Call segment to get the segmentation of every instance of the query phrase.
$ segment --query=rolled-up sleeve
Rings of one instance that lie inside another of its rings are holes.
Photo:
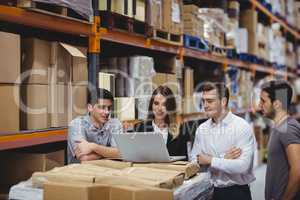
[[[71,122],[70,123],[68,129],[68,147],[70,151],[71,152],[73,157],[75,157],[75,150],[77,142],[81,139],[86,139],[85,133],[84,132],[84,128],[80,119],[76,119]]]

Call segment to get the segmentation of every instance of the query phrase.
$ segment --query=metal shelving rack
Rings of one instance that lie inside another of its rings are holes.
[[[103,40],[115,43],[129,45],[135,47],[143,48],[159,52],[163,52],[175,55],[182,59],[187,58],[191,58],[200,60],[204,60],[225,65],[233,65],[238,67],[256,72],[256,71],[272,75],[278,75],[287,78],[292,78],[296,75],[287,72],[275,70],[267,66],[258,65],[231,59],[220,57],[186,48],[161,42],[133,34],[116,31],[110,31],[104,28],[100,27],[100,16],[98,15],[98,11],[95,11],[93,23],[86,22],[58,16],[35,12],[20,8],[0,5],[0,20],[3,21],[19,25],[24,25],[29,27],[62,33],[75,35],[88,38],[89,54],[88,58],[89,78],[89,82],[91,82],[95,89],[98,84],[97,75],[100,49],[100,40]],[[67,128],[63,128],[59,129],[52,129],[22,132],[0,137],[0,150],[5,150],[31,146],[36,145],[49,143],[66,141],[67,137]],[[283,21],[274,15],[265,8],[256,0],[249,0],[253,5],[268,16],[273,20],[279,23],[298,40],[300,36],[299,32],[293,29]],[[184,118],[203,116],[203,113],[191,113],[193,114],[182,115],[178,117],[179,121],[184,121]],[[95,98],[94,92],[92,98]],[[98,5],[95,0],[95,5]]]

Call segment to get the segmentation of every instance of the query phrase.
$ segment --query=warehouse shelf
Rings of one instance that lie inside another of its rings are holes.
[[[127,32],[118,31],[112,30],[108,30],[105,28],[101,28],[100,31],[100,35],[101,39],[108,41],[137,47],[151,49],[151,50],[160,51],[173,54],[179,54],[180,48],[179,46],[173,45],[166,43],[157,41],[149,38],[145,38],[144,36],[135,34],[131,34]]]
[[[92,35],[92,31],[91,27],[92,27],[90,23],[84,21],[74,20],[63,16],[53,15],[46,14],[33,11],[15,7],[7,6],[0,5],[0,20],[4,21],[18,24],[32,27],[37,28],[64,33],[73,34],[75,35],[86,36]]]
[[[250,0],[253,6],[257,8],[266,15],[272,20],[280,24],[284,29],[292,34],[295,38],[300,39],[300,33],[284,21],[276,16],[272,13],[259,2],[256,0]]]
[[[60,129],[56,128],[54,129],[41,130],[27,131],[22,131],[15,134],[5,135],[0,137],[0,150],[6,150],[19,148],[28,147],[36,145],[51,143],[58,142],[62,142],[67,140],[67,128],[62,128]]]
[[[276,70],[270,66],[264,66],[256,64],[253,64],[241,61],[218,56],[210,54],[210,53],[198,51],[196,50],[184,48],[184,56],[187,57],[194,58],[202,60],[205,60],[222,64],[231,65],[244,69],[248,70],[261,72],[273,75],[277,75],[285,77],[287,77],[287,76],[291,78],[295,76],[294,74],[285,72],[284,71]]]

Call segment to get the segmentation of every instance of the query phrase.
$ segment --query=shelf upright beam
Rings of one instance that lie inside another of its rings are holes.
[[[99,1],[97,0],[93,0],[94,16],[92,28],[91,32],[93,33],[89,36],[89,41],[88,62],[88,72],[89,92],[89,97],[91,102],[96,102],[97,100],[98,77],[99,67],[99,63],[100,43],[100,25],[101,27],[100,15],[98,9]]]

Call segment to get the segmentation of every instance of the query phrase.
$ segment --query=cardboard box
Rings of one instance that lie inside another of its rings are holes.
[[[184,95],[185,97],[189,97],[193,96],[194,90],[194,70],[190,68],[187,68],[187,66],[184,70]]]
[[[0,67],[0,83],[19,83],[21,82],[16,80],[20,75],[20,64],[21,60],[20,53],[21,55],[20,40],[20,36],[15,34],[3,32],[0,32],[0,58],[1,62]]]
[[[114,98],[114,111],[115,115],[113,115],[121,121],[129,120],[133,120],[136,119],[135,116],[135,98],[133,97],[118,97]]]
[[[83,84],[87,85],[88,81],[88,64],[86,54],[87,56],[87,49],[82,47],[80,49],[78,46],[78,48],[82,53],[81,55],[76,53],[77,54],[73,55],[73,66],[71,70],[72,70],[72,82],[78,84],[80,83]],[[86,57],[82,57],[82,55],[84,56]]]
[[[146,21],[149,25],[154,27],[156,29],[162,29],[163,20],[163,16],[162,15],[163,11],[162,4],[163,4],[162,0],[147,0],[146,13]]]
[[[115,187],[110,187],[110,192],[111,200],[120,200],[118,199],[127,200],[154,200],[152,199],[159,200],[172,200],[173,198],[173,194],[172,190],[154,188],[152,187],[144,187],[138,186],[140,187],[120,186],[113,186]]]
[[[150,200],[154,199],[161,200],[173,200],[173,194],[171,190],[167,190],[155,188],[147,187],[141,187],[119,186],[110,186],[102,184],[69,184],[53,183],[49,183],[45,185],[44,194],[44,199],[47,200],[99,200],[97,199],[106,200],[120,200],[118,199],[127,200]]]
[[[189,5],[185,5],[183,6],[183,10],[184,16],[183,16],[184,18],[186,14],[192,14],[197,15],[198,13],[199,7],[195,5],[191,4]]]
[[[258,49],[259,45],[258,47],[258,40],[256,32],[248,32],[248,53],[250,54],[259,56]]]
[[[20,98],[20,89],[18,85],[6,84],[1,84],[0,87],[0,100],[1,98],[0,107],[1,112],[0,117],[0,122],[1,120],[0,127],[0,135],[5,133],[8,132],[16,132],[20,130],[20,120],[19,122],[20,114],[19,108]]]
[[[33,85],[22,85],[21,88],[21,129],[24,130],[28,130],[45,129],[50,127],[49,108],[49,92],[50,90],[48,85],[39,85],[35,84]]]
[[[126,168],[122,170],[121,175],[125,176],[126,177],[136,178],[138,180],[142,180],[152,182],[157,184],[160,188],[164,188],[171,189],[176,187],[182,184],[184,179],[184,173],[176,171],[167,170],[151,168],[141,167],[129,167],[131,168]]]
[[[145,0],[136,0],[136,15],[134,17],[135,19],[145,22],[145,17],[146,7]]]
[[[73,184],[51,183],[47,183],[45,186],[43,196],[44,196],[44,200],[96,200],[101,199],[105,200],[109,199],[110,195],[109,186],[92,184]]]
[[[192,177],[198,173],[200,168],[199,167],[198,165],[193,163],[182,161],[176,161],[178,162],[168,163],[133,163],[133,167],[143,167],[159,169],[172,170],[182,172],[185,174],[185,179],[188,179]]]
[[[74,85],[69,85],[69,89],[68,109],[68,122],[70,122],[70,121],[78,116],[81,116],[86,114],[87,113],[87,109],[88,91],[88,87],[83,85],[79,85],[73,84]]]
[[[50,91],[49,92],[49,103],[50,123],[50,127],[63,127],[68,125],[68,105],[69,103],[68,98],[69,100],[68,91],[68,87],[67,85],[53,84],[49,86]]]
[[[131,0],[126,0],[128,1],[122,0],[111,0],[111,5],[110,5],[112,13],[113,12],[114,12],[131,17],[133,16],[133,1]],[[108,1],[106,0],[100,0],[99,3],[99,10],[108,10],[109,8]],[[127,5],[124,4],[127,3]]]
[[[103,88],[109,91],[113,94],[114,97],[115,95],[115,75],[113,74],[100,72],[99,75],[99,88]]]
[[[158,86],[163,85],[167,82],[167,74],[163,73],[157,73],[153,76],[152,77],[153,89],[156,89]]]
[[[86,49],[72,46],[64,43],[52,42],[51,45],[51,56],[50,61],[51,67],[51,71],[50,84],[66,84],[71,81],[77,84],[82,83],[80,84],[88,85],[88,73],[86,53]]]
[[[24,80],[23,83],[38,84],[47,84],[49,83],[51,79],[50,75],[51,71],[50,57],[51,53],[51,43],[47,41],[31,38],[25,38],[23,39],[22,40],[21,46],[22,54],[22,60],[21,71],[23,75],[22,80]]]
[[[56,167],[64,165],[65,157],[64,150],[48,153],[25,153],[5,152],[1,153],[0,156],[1,160],[6,160],[0,166],[0,177],[1,175],[0,183],[4,183],[6,184],[13,185],[19,183],[20,181],[24,181],[30,178],[34,172],[40,172],[47,171]]]
[[[168,86],[172,91],[175,97],[176,96],[180,95],[180,85],[175,74],[167,74],[167,81],[164,85]]]
[[[178,0],[164,0],[162,3],[162,13],[163,18],[162,29],[168,32],[174,33],[177,34],[182,34],[183,29],[182,14],[182,1]]]
[[[115,169],[123,169],[129,167],[131,167],[133,165],[132,162],[128,162],[115,160],[103,159],[100,160],[88,161],[81,162],[84,164],[90,164],[102,167],[107,167]]]
[[[257,31],[258,15],[257,11],[250,9],[243,11],[240,14],[240,26],[247,29],[247,30],[251,32],[255,32]]]

